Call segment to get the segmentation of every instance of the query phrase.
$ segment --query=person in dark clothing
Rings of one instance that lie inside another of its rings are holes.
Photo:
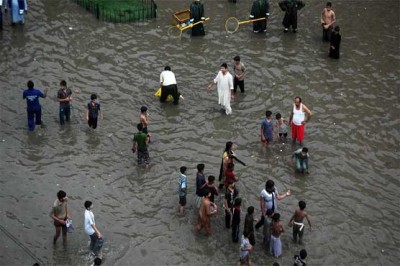
[[[249,18],[252,19],[256,19],[265,17],[267,19],[253,22],[253,32],[257,33],[266,32],[267,25],[267,21],[269,14],[269,1],[267,0],[254,0],[252,6]]]
[[[340,27],[336,25],[332,33],[330,43],[329,57],[336,59],[339,59],[340,55],[340,44],[341,42]]]
[[[304,249],[301,250],[299,255],[295,255],[294,258],[294,266],[306,266],[307,251]]]
[[[229,184],[227,190],[226,188],[225,199],[223,205],[223,206],[225,210],[225,225],[228,230],[231,226],[231,220],[233,209],[233,205],[235,200],[238,196],[239,192],[237,191],[235,187],[235,183],[233,183],[230,179]]]
[[[39,97],[44,98],[45,98],[48,90],[48,88],[45,89],[43,94],[40,90],[34,88],[34,84],[30,79],[27,84],[28,89],[24,90],[23,95],[23,99],[26,99],[27,106],[27,110],[28,126],[30,131],[34,131],[35,125],[42,125],[41,116],[41,106],[39,102]]]
[[[245,231],[249,232],[249,236],[248,237],[251,245],[255,245],[254,225],[254,208],[255,207],[252,206],[248,207],[246,216],[245,218],[244,227],[243,231],[246,232]]]
[[[97,101],[97,96],[96,94],[92,94],[91,96],[91,100],[87,105],[86,115],[86,119],[88,123],[89,127],[91,127],[94,129],[98,128],[97,127],[98,119],[100,113],[100,117],[101,121],[103,118],[103,114],[100,108],[100,104]]]
[[[285,15],[282,23],[284,27],[284,31],[285,33],[289,31],[290,26],[291,26],[294,33],[298,32],[297,31],[297,11],[304,7],[306,5],[302,2],[304,1],[290,0],[286,0],[279,2],[279,5],[281,9],[281,10],[285,12]]]
[[[195,0],[190,6],[190,23],[194,23],[205,20],[204,13],[204,7],[203,3],[200,2],[200,0]],[[204,36],[205,32],[203,23],[198,23],[198,24],[192,27],[191,35],[194,36]]]
[[[236,198],[234,202],[234,205],[232,211],[232,234],[232,241],[236,243],[239,241],[239,229],[241,217],[241,209],[240,211],[241,203],[241,198]]]

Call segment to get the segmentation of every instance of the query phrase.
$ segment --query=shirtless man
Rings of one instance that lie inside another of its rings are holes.
[[[312,115],[311,111],[303,104],[302,105],[302,100],[300,96],[296,96],[295,98],[295,102],[292,107],[292,110],[290,115],[289,124],[291,127],[293,143],[295,143],[297,139],[298,140],[300,144],[301,146],[304,138],[305,124],[308,123]]]
[[[334,24],[336,20],[334,11],[332,9],[332,4],[331,2],[327,2],[326,6],[323,10],[321,14],[321,23],[323,31],[323,41],[329,42],[330,41],[333,27],[333,23]]]
[[[306,218],[310,227],[310,232],[311,230],[311,224],[307,212],[304,211],[306,204],[304,201],[299,201],[299,209],[296,209],[295,212],[291,218],[289,222],[289,224],[290,228],[293,224],[293,242],[296,243],[297,241],[297,234],[299,237],[299,244],[302,244],[303,232],[304,225],[303,221],[305,217]]]

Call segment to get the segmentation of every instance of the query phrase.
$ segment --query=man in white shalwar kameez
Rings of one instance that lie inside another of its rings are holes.
[[[231,92],[233,89],[233,78],[231,74],[229,73],[227,64],[223,63],[221,66],[220,70],[212,83],[208,85],[209,92],[212,88],[213,84],[217,84],[218,100],[218,104],[220,104],[223,109],[225,109],[226,114],[229,115],[233,112],[232,111],[230,104],[231,97],[232,93]]]

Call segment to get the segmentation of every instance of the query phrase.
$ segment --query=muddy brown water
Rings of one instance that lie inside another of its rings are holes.
[[[251,255],[254,265],[270,265],[275,261],[283,265],[291,265],[293,257],[302,248],[307,248],[309,265],[397,265],[399,260],[399,108],[399,1],[335,1],[334,6],[342,33],[341,60],[327,59],[328,45],[321,42],[319,15],[325,2],[309,0],[299,16],[299,32],[284,34],[281,27],[282,14],[276,2],[272,3],[268,34],[254,35],[249,24],[241,26],[237,33],[229,36],[224,30],[224,22],[230,16],[247,19],[251,1],[240,1],[235,5],[226,1],[205,1],[206,15],[212,18],[206,25],[207,36],[193,39],[185,32],[180,40],[169,37],[167,31],[173,12],[186,8],[190,1],[158,1],[158,18],[153,21],[118,25],[99,21],[72,1],[31,0],[25,26],[10,27],[7,16],[0,37],[0,125],[1,170],[0,213],[0,256],[2,265],[32,265],[37,257],[44,265],[89,265],[86,259],[88,238],[83,231],[83,201],[93,200],[96,223],[105,237],[103,252],[104,265],[234,265],[238,258],[238,245],[231,242],[230,231],[224,229],[222,211],[212,219],[213,236],[195,235],[192,230],[196,221],[194,199],[196,163],[206,163],[205,173],[218,175],[221,153],[227,140],[237,143],[237,154],[248,166],[237,165],[238,188],[243,199],[243,227],[245,209],[253,204],[259,217],[258,195],[267,179],[274,179],[279,191],[292,190],[292,196],[278,203],[286,231],[282,236],[283,256],[277,261],[268,255],[258,232],[256,248]],[[288,116],[295,95],[300,95],[315,115],[307,126],[305,144],[310,150],[310,176],[295,175],[289,157],[296,147],[276,141],[268,148],[260,144],[259,125],[267,109]],[[238,95],[232,104],[233,114],[229,117],[219,111],[215,92],[206,93],[207,84],[215,77],[222,61],[231,64],[234,55],[240,55],[247,68],[246,93]],[[59,188],[67,191],[75,232],[68,237],[68,247],[52,246],[53,226],[48,214]],[[130,152],[131,138],[141,105],[149,106],[153,139],[149,149],[152,161],[149,170],[138,167],[134,155]],[[38,88],[50,87],[49,98],[41,100],[45,127],[28,133],[22,90],[30,78]],[[160,73],[166,64],[172,67],[185,100],[179,106],[160,104],[154,96]],[[311,233],[306,227],[304,247],[291,243],[291,231],[287,223],[299,200],[306,200],[313,227]],[[74,94],[71,124],[61,127],[58,123],[58,106],[55,97],[60,79],[66,79],[71,89],[81,89],[81,94]],[[177,216],[177,170],[182,165],[188,166],[189,192],[186,217]],[[95,131],[89,130],[84,119],[85,104],[93,93],[98,93],[105,116]],[[222,199],[217,202],[222,210]]]

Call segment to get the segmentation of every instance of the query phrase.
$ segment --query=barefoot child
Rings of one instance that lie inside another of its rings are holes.
[[[248,231],[244,231],[240,248],[240,257],[238,265],[239,266],[244,264],[250,266],[251,264],[250,256],[250,251],[252,251],[253,247],[250,243],[249,238],[249,233]]]
[[[91,97],[91,101],[88,103],[86,113],[86,119],[88,122],[89,127],[91,127],[94,129],[98,128],[97,127],[97,125],[99,113],[100,111],[100,117],[101,121],[103,118],[103,114],[101,110],[100,109],[100,105],[97,101],[97,96],[96,94],[92,94]]]
[[[232,220],[232,241],[236,243],[239,241],[239,229],[241,217],[241,208],[240,210],[241,204],[241,198],[236,198],[234,202]]]
[[[211,195],[211,193],[208,188],[204,188],[203,191],[204,196],[203,196],[201,205],[198,216],[198,220],[196,225],[195,228],[195,233],[199,232],[203,227],[205,232],[206,236],[210,236],[211,234],[211,223],[210,219],[211,215],[213,215],[217,213],[217,207],[215,204],[211,202],[209,198]]]
[[[300,148],[293,153],[292,157],[295,158],[296,164],[296,170],[301,173],[303,174],[305,173],[309,174],[308,165],[309,154],[308,153],[308,148],[302,147],[304,148]]]
[[[182,216],[184,213],[184,208],[186,204],[187,186],[187,176],[185,175],[187,168],[184,166],[183,165],[180,169],[179,180],[179,212]]]
[[[280,214],[278,213],[274,213],[273,217],[272,215],[271,231],[270,250],[270,254],[273,256],[277,258],[281,256],[282,252],[282,245],[280,237],[281,233],[285,231],[284,230],[280,220]]]
[[[287,132],[288,122],[280,115],[282,114],[278,113],[276,115],[276,125],[278,129],[278,132],[280,141],[284,140],[285,141],[287,140],[288,130]]]
[[[140,122],[137,125],[138,132],[134,133],[132,149],[131,149],[133,153],[137,152],[137,160],[139,165],[147,164],[145,165],[148,166],[150,162],[150,159],[148,150],[148,146],[149,138],[147,134],[143,133],[143,126]]]
[[[149,117],[147,110],[149,109],[145,106],[142,106],[141,109],[141,113],[139,117],[140,121],[141,124],[142,122],[143,128],[143,133],[146,133],[148,135],[149,139],[149,144],[151,136],[149,132],[148,131]]]
[[[306,203],[303,201],[299,201],[299,209],[296,209],[295,212],[291,218],[289,222],[289,226],[291,227],[293,225],[293,242],[296,243],[297,241],[297,234],[299,237],[299,244],[303,243],[302,239],[303,239],[304,228],[304,224],[303,222],[304,218],[306,218],[310,227],[310,232],[311,230],[311,224],[308,215],[304,210],[306,207]],[[293,220],[293,224],[292,223]]]
[[[234,173],[234,163],[228,163],[227,169],[225,173],[225,179],[224,184],[225,182],[225,188],[227,188],[230,180],[234,183],[236,183],[238,180]]]
[[[251,206],[249,208],[248,206],[247,213],[245,219],[244,227],[244,231],[248,231],[249,232],[249,236],[248,237],[251,245],[255,245],[254,226],[254,208],[255,207]]]
[[[307,251],[304,249],[301,250],[299,255],[295,255],[294,258],[294,266],[306,266]]]
[[[270,111],[266,111],[266,118],[263,119],[261,125],[261,140],[264,144],[265,142],[269,143],[272,142],[273,138],[273,127],[274,129],[273,123],[272,112]]]

